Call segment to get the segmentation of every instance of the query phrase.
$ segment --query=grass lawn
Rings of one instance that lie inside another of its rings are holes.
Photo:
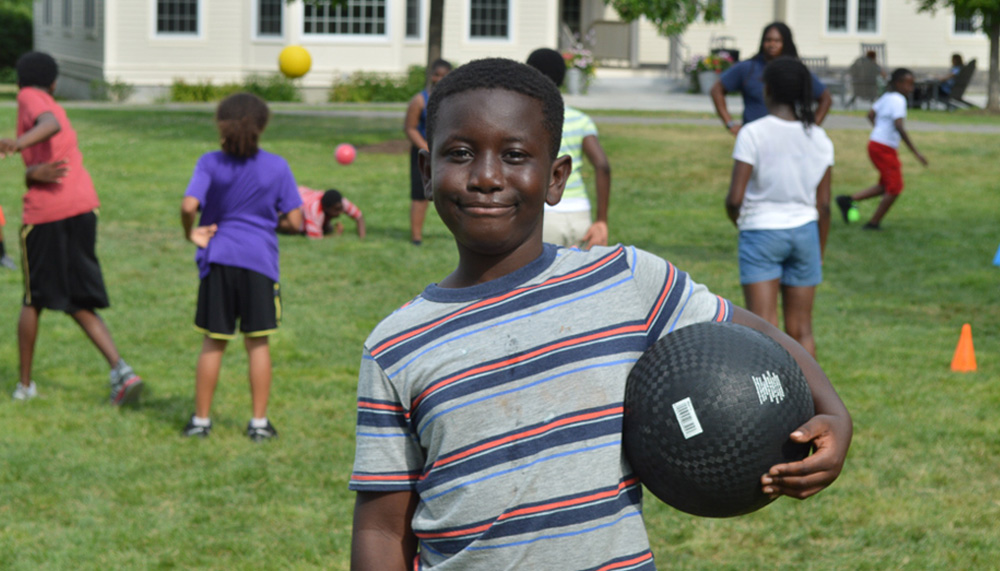
[[[278,441],[256,446],[242,434],[250,412],[243,344],[230,346],[213,408],[214,432],[208,440],[185,440],[178,435],[193,407],[193,373],[201,339],[191,328],[197,287],[192,246],[183,240],[178,213],[182,195],[198,155],[218,147],[210,111],[69,109],[102,203],[98,248],[113,307],[103,312],[122,353],[148,382],[141,408],[118,411],[106,405],[107,367],[70,318],[51,312],[43,314],[34,373],[42,397],[26,404],[8,399],[17,377],[16,322],[22,287],[19,272],[0,272],[0,390],[0,569],[348,568],[353,493],[346,489],[352,461],[356,377],[364,338],[380,319],[452,269],[457,255],[449,234],[434,214],[429,215],[422,248],[408,244],[408,156],[367,152],[365,146],[402,138],[398,120],[277,115],[263,138],[265,147],[288,158],[299,182],[317,188],[337,187],[364,211],[370,234],[363,242],[352,235],[319,241],[281,236],[284,325],[272,339],[275,378],[269,415],[282,434]],[[755,514],[722,521],[682,515],[647,495],[645,519],[660,568],[972,569],[994,567],[1000,558],[1000,363],[1000,269],[990,264],[1000,238],[997,170],[1000,152],[995,135],[920,132],[912,136],[932,165],[922,169],[905,150],[902,154],[907,189],[876,234],[834,220],[814,316],[821,362],[855,417],[855,439],[843,475],[830,489],[804,503],[784,498]],[[736,233],[723,212],[733,138],[717,127],[607,124],[600,135],[615,170],[610,224],[613,241],[630,242],[669,259],[720,294],[742,303],[736,264]],[[875,182],[865,151],[867,132],[832,131],[837,153],[833,192],[846,193]],[[0,162],[0,203],[5,209],[7,246],[17,257],[23,166],[17,156]],[[963,323],[971,323],[980,366],[977,373],[952,373],[948,367]],[[348,168],[334,163],[333,148],[345,140],[359,146],[359,158]],[[0,137],[14,133],[15,109],[0,106]]]

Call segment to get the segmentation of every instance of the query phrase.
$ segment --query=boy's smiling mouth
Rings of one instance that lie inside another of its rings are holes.
[[[477,202],[460,203],[459,206],[464,213],[475,216],[500,216],[514,210],[514,205],[500,202],[493,202],[475,201]]]

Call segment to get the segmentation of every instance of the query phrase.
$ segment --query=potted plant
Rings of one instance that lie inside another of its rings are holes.
[[[584,41],[579,40],[569,49],[562,54],[567,66],[567,72],[565,86],[568,93],[572,95],[577,95],[586,93],[596,73],[596,66],[592,51],[585,46]]]
[[[696,56],[686,68],[687,73],[690,75],[692,84],[693,91],[699,91],[703,94],[709,94],[711,88],[718,79],[722,72],[730,68],[733,64],[733,58],[727,51],[720,51],[717,53],[706,56]]]

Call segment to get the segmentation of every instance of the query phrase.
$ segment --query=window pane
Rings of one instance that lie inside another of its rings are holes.
[[[257,34],[260,36],[282,36],[282,4],[285,0],[258,0],[258,25]]]
[[[63,0],[62,21],[64,27],[72,27],[72,0]]]
[[[420,35],[421,14],[420,10],[421,6],[421,0],[406,0],[406,37],[411,38],[419,37]]]
[[[975,31],[975,27],[972,18],[964,18],[956,16],[954,26],[954,33],[972,33]]]
[[[847,0],[828,0],[827,28],[831,31],[847,31]]]
[[[349,0],[343,5],[333,7],[327,2],[318,5],[305,7],[303,32],[307,34],[356,35],[384,35],[386,30],[385,13],[386,0]]]
[[[858,12],[857,31],[862,32],[877,32],[877,0],[858,0]]]
[[[470,28],[469,33],[471,38],[508,38],[509,0],[471,0],[470,11]]]
[[[198,34],[198,0],[157,0],[157,33]]]
[[[96,0],[85,0],[84,5],[84,27],[91,30],[96,27],[96,5],[95,7]]]

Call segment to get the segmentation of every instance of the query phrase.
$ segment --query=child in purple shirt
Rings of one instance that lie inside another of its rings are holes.
[[[225,349],[229,340],[234,338],[238,317],[248,356],[253,415],[247,427],[247,435],[256,442],[277,436],[277,432],[266,416],[271,380],[271,365],[268,336],[277,329],[281,310],[280,300],[277,228],[279,216],[285,216],[294,223],[301,224],[301,201],[294,178],[286,161],[281,157],[258,148],[258,140],[268,121],[269,111],[264,100],[247,93],[238,93],[223,100],[217,109],[216,120],[223,150],[205,154],[198,161],[183,200],[181,214],[185,237],[199,247],[195,257],[201,279],[195,321],[196,329],[205,334],[196,372],[195,412],[182,432],[186,436],[208,436],[212,426],[209,413]]]

